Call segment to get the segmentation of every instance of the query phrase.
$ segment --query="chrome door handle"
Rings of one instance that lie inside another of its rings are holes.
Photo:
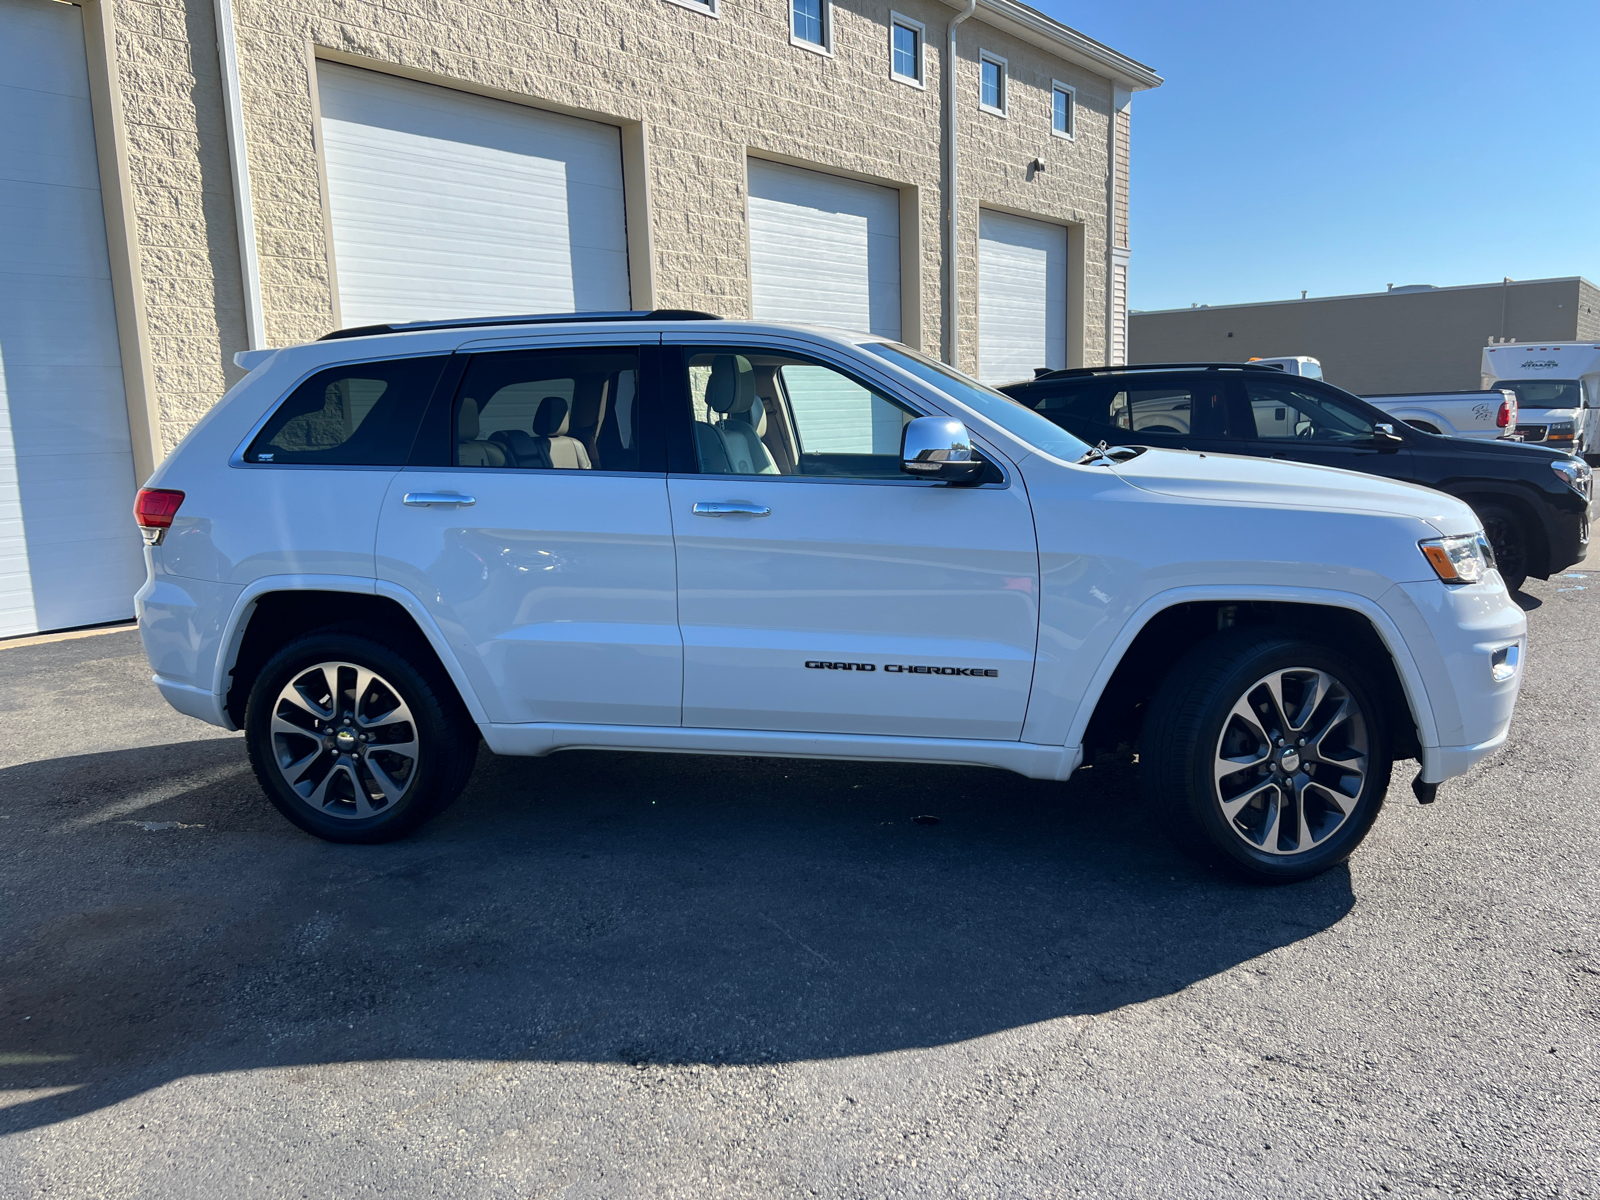
[[[457,493],[429,492],[414,492],[403,495],[403,504],[408,506],[426,508],[434,505],[467,507],[475,504],[475,498]]]
[[[692,511],[694,515],[713,516],[723,516],[736,514],[756,516],[770,515],[770,508],[744,502],[695,502]]]

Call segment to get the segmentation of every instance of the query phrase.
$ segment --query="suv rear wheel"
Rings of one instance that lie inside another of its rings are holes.
[[[309,635],[289,644],[263,667],[252,689],[245,713],[246,740],[253,768],[267,795],[284,816],[307,832],[334,842],[379,842],[404,836],[444,809],[463,790],[478,749],[476,731],[410,658],[368,638],[335,631]]]
[[[1164,811],[1166,824],[1185,849],[1210,859],[1219,854],[1231,868],[1261,882],[1291,882],[1312,877],[1344,861],[1364,839],[1380,808],[1389,783],[1391,764],[1387,733],[1365,673],[1353,661],[1317,643],[1254,630],[1238,630],[1200,645],[1178,662],[1149,709],[1140,748],[1141,787],[1147,799]]]

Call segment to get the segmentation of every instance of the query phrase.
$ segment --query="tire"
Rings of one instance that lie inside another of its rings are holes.
[[[1366,836],[1382,805],[1392,772],[1387,725],[1366,672],[1349,658],[1318,643],[1265,630],[1243,629],[1223,633],[1188,652],[1174,667],[1148,709],[1140,745],[1141,791],[1182,849],[1206,861],[1220,860],[1234,871],[1258,882],[1287,883],[1311,878],[1346,860]],[[1293,736],[1281,751],[1276,734],[1305,732],[1314,746],[1310,763]],[[1223,758],[1242,764],[1235,772],[1217,773],[1215,767]],[[1284,703],[1275,704],[1270,685],[1274,679]],[[1271,711],[1265,718],[1258,713],[1264,700]]]
[[[1514,592],[1520,590],[1528,577],[1528,537],[1522,519],[1510,509],[1496,505],[1485,505],[1476,509],[1495,554],[1497,567],[1508,590]]]
[[[463,790],[474,764],[479,736],[447,684],[419,666],[412,657],[356,633],[324,630],[289,643],[262,668],[248,698],[244,724],[250,761],[267,796],[287,819],[306,832],[335,843],[375,843],[403,837],[445,809]],[[339,704],[329,703],[337,689]]]

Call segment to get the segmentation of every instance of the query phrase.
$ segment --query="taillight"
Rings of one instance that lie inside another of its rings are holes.
[[[144,488],[138,492],[134,508],[134,515],[147,545],[160,545],[166,532],[170,527],[185,497],[185,493],[177,490]]]
[[[1516,398],[1508,396],[1500,406],[1497,417],[1497,428],[1510,428],[1516,425],[1518,418],[1518,404]]]

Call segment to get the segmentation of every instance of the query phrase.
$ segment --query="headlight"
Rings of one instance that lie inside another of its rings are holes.
[[[1587,498],[1591,495],[1592,477],[1592,469],[1581,459],[1574,456],[1551,463],[1552,470],[1571,488]]]
[[[1483,581],[1495,565],[1493,550],[1484,535],[1480,533],[1423,541],[1419,543],[1422,552],[1441,580],[1448,584],[1469,584]]]
[[[1575,423],[1571,421],[1552,422],[1547,428],[1547,441],[1570,441],[1575,439]]]

